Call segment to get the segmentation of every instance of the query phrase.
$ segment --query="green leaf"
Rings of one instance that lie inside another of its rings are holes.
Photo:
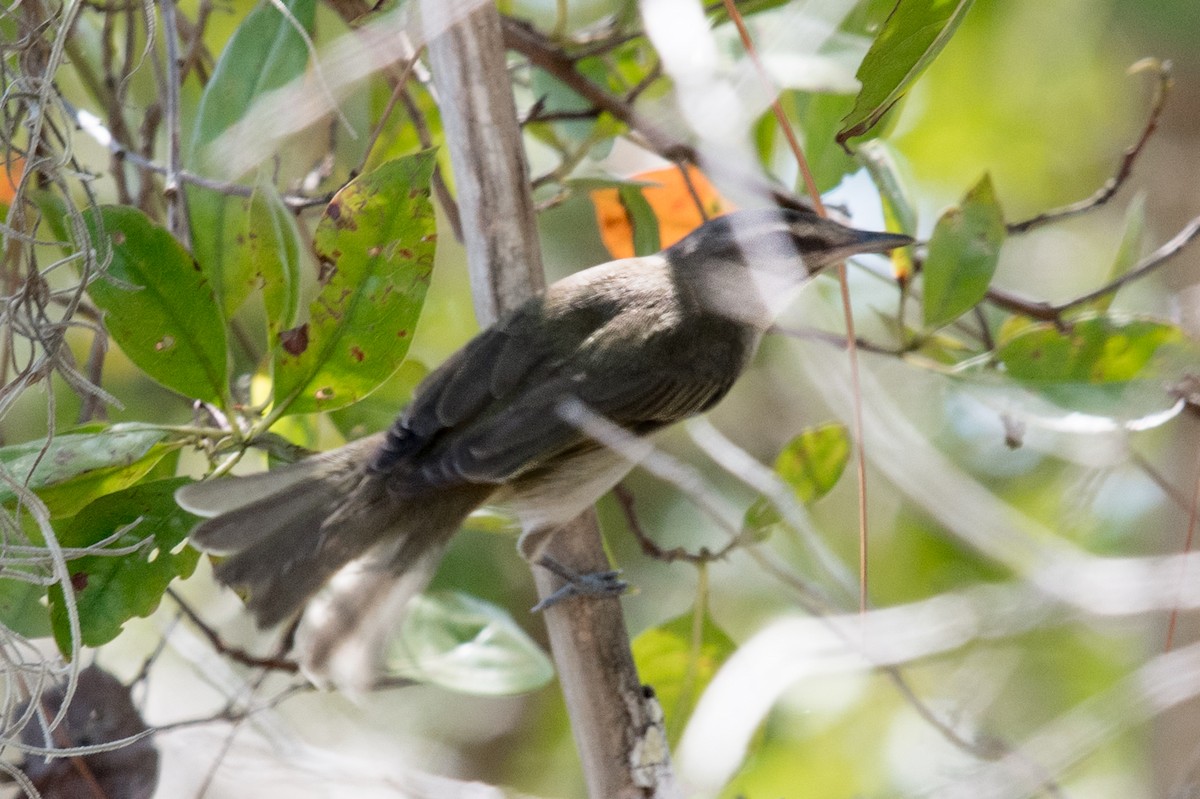
[[[46,587],[30,581],[7,578],[0,578],[0,624],[19,635],[29,638],[48,637],[51,633],[51,628],[48,609],[43,601],[47,593]]]
[[[227,360],[225,326],[210,283],[181,245],[164,229],[153,224],[140,210],[123,206],[106,206],[84,212],[91,239],[103,260],[110,252],[112,257],[105,274],[90,281],[87,292],[105,313],[106,328],[127,356],[150,377],[185,396],[221,404],[226,396]]]
[[[457,691],[479,695],[504,695],[531,691],[548,683],[553,678],[553,667],[544,652],[530,639],[505,610],[488,602],[457,592],[433,592],[416,597],[411,604],[399,634],[389,645],[386,663],[390,673]]]
[[[1153,320],[1099,316],[1072,321],[1065,331],[1045,322],[1023,327],[1000,345],[995,356],[1007,375],[1062,407],[1099,416],[1133,419],[1148,417],[1178,405],[1178,400],[1169,390],[1187,374],[1194,373],[1200,360],[1200,346],[1174,325]]]
[[[173,447],[159,443],[166,435],[161,431],[116,425],[100,432],[64,434],[54,437],[47,448],[44,440],[0,448],[0,461],[11,478],[35,491],[47,505],[53,517],[70,516],[96,498],[136,483]],[[0,484],[0,503],[11,503],[17,495],[7,484]]]
[[[854,107],[845,118],[836,139],[842,145],[851,138],[866,134],[902,96],[932,62],[946,45],[972,5],[974,0],[899,0],[857,70],[857,76],[862,85]]]
[[[857,155],[879,191],[887,230],[912,235],[916,234],[918,225],[916,202],[902,166],[902,155],[885,140],[874,139],[862,143],[857,151]],[[901,248],[901,252],[906,252],[911,248]]]
[[[273,186],[263,181],[245,202],[244,213],[234,215],[245,225],[237,243],[244,256],[245,268],[240,272],[250,289],[261,288],[270,336],[273,340],[283,331],[295,325],[299,313],[301,292],[300,253],[304,245],[295,219]]]
[[[1157,321],[1098,316],[1073,322],[1068,330],[1063,331],[1048,323],[1031,326],[1004,343],[997,352],[997,358],[1011,377],[1028,383],[1048,383],[1071,382],[1099,384],[1144,379],[1154,357],[1165,344],[1186,342],[1186,336],[1177,326]]]
[[[840,423],[826,423],[803,431],[788,442],[777,456],[774,467],[777,476],[791,487],[798,501],[807,505],[826,495],[838,482],[849,460],[851,445],[848,429]],[[744,529],[764,535],[775,525],[782,521],[777,509],[766,497],[760,497],[752,503],[745,516]]]
[[[851,106],[853,97],[849,95],[806,92],[790,90],[780,95],[788,116],[801,132],[805,155],[819,191],[829,191],[838,185],[845,176],[857,170],[858,166],[854,159],[836,144],[835,137],[839,122]],[[760,155],[768,169],[779,163],[780,157],[790,164],[795,158],[782,135],[774,115],[767,110],[756,125],[758,144]]]
[[[918,225],[916,201],[904,176],[902,155],[883,139],[872,139],[863,142],[856,152],[879,192],[885,230],[916,236]],[[896,277],[907,282],[915,270],[911,247],[895,249],[889,254]]]
[[[429,184],[434,163],[432,150],[387,163],[347,185],[334,197],[317,227],[314,245],[321,263],[320,290],[309,311],[309,322],[283,334],[275,343],[275,398],[281,412],[301,413],[336,409],[357,402],[389,378],[404,360],[431,275],[436,241],[434,211],[429,199]]]
[[[66,548],[90,547],[124,530],[107,548],[127,548],[146,541],[143,547],[132,553],[117,555],[89,555],[68,561],[85,646],[99,646],[115,638],[130,618],[148,616],[156,609],[169,583],[177,577],[189,577],[198,562],[199,552],[186,545],[186,536],[198,518],[182,510],[174,501],[174,490],[191,481],[183,477],[139,485],[98,499],[73,518],[66,521],[58,535],[60,545]],[[71,651],[70,632],[61,584],[49,589],[51,621],[55,639],[63,654]]]
[[[392,377],[362,401],[330,413],[329,418],[348,441],[389,428],[402,409],[409,403],[416,388],[430,371],[426,366],[413,358],[407,358]]]
[[[960,207],[947,210],[939,220],[928,245],[928,254],[924,266],[924,323],[927,328],[937,328],[949,323],[973,307],[984,298],[998,263],[1000,247],[1005,237],[1003,214],[995,196],[990,176],[985,174],[964,198]]]
[[[830,492],[842,475],[850,455],[850,437],[847,428],[839,423],[828,423],[807,429],[787,443],[778,456],[774,466],[776,472],[793,490],[798,500],[805,504],[810,504]]]
[[[642,680],[653,687],[666,715],[668,737],[672,742],[677,740],[702,693],[720,667],[736,649],[734,642],[714,623],[708,613],[702,611],[699,620],[694,614],[684,615],[662,625],[643,632],[632,641],[632,651]]]
[[[186,161],[195,172],[222,175],[218,164],[208,164],[205,149],[231,125],[240,120],[259,97],[304,73],[308,59],[308,48],[299,29],[312,33],[316,0],[285,0],[293,20],[284,15],[270,2],[262,2],[245,18],[227,43],[200,99],[196,122],[187,148]],[[254,288],[255,261],[242,245],[250,216],[244,200],[189,184],[187,191],[194,254],[210,279],[226,315],[232,315]]]
[[[626,183],[617,188],[619,197],[631,223],[635,256],[644,256],[658,252],[661,248],[658,220],[653,208],[643,194],[640,186]]]

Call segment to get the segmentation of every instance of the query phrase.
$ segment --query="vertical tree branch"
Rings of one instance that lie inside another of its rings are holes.
[[[464,13],[461,4],[423,0],[421,7],[430,60],[454,172],[476,308],[481,324],[491,323],[499,314],[520,304],[544,284],[537,233],[522,140],[509,83],[500,19],[493,3],[485,2]],[[593,799],[641,799],[676,796],[657,704],[641,685],[634,666],[619,599],[586,597],[560,602],[545,611],[545,621],[590,794]],[[591,511],[558,532],[547,547],[548,555],[580,573],[604,571],[610,567]],[[534,568],[539,595],[544,598],[560,586],[559,578]]]
[[[175,0],[162,0],[160,6],[163,23],[165,48],[164,95],[168,142],[168,167],[163,189],[167,202],[167,226],[174,236],[190,250],[191,242],[185,194],[181,189],[179,176],[182,162],[182,154],[179,97],[181,80],[181,61],[178,46],[178,28],[175,10]]]
[[[461,3],[424,0],[421,7],[430,63],[441,111],[444,132],[452,163],[477,317],[482,325],[490,324],[502,313],[519,304],[545,285],[533,207],[528,188],[528,170],[516,117],[497,12],[486,3],[463,15]]]

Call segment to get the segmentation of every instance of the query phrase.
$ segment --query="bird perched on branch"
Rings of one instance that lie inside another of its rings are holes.
[[[298,646],[302,662],[312,676],[362,684],[370,678],[387,637],[406,601],[425,587],[450,540],[465,518],[482,504],[502,504],[514,512],[524,529],[518,546],[526,559],[557,569],[539,551],[548,534],[583,511],[619,481],[633,465],[628,456],[586,434],[565,409],[570,402],[640,437],[710,408],[726,394],[748,365],[766,329],[797,288],[818,270],[857,253],[882,252],[912,243],[908,236],[851,229],[808,212],[774,209],[741,211],[709,221],[675,245],[655,255],[613,261],[565,277],[485,329],[424,380],[410,405],[389,430],[264,474],[194,483],[176,493],[181,507],[208,518],[191,533],[197,547],[226,557],[215,568],[219,581],[247,591],[247,605],[262,627],[277,624],[307,606]],[[567,590],[587,591],[586,579]]]

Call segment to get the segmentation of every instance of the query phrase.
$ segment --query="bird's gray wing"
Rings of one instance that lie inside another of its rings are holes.
[[[633,432],[646,433],[706,409],[723,396],[740,372],[747,355],[741,342],[724,337],[714,340],[706,350],[703,342],[681,340],[695,331],[660,330],[655,336],[643,337],[637,324],[611,320],[586,336],[555,335],[551,342],[542,326],[514,324],[487,330],[433,374],[421,388],[412,408],[391,430],[388,444],[410,467],[403,480],[412,488],[471,483],[503,483],[562,453],[597,444],[560,414],[563,401],[576,399],[592,411]],[[707,354],[702,366],[679,357],[698,346]]]

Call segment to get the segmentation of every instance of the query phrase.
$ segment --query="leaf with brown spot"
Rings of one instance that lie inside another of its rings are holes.
[[[305,323],[297,327],[280,333],[280,344],[284,351],[294,356],[299,356],[307,349],[309,341],[308,338],[308,324]]]
[[[390,377],[404,360],[411,339],[391,334],[395,330],[412,328],[420,314],[433,265],[435,220],[428,189],[434,163],[432,150],[386,163],[346,185],[330,203],[339,207],[335,217],[327,212],[317,227],[314,244],[321,267],[321,289],[309,308],[308,346],[295,353],[281,340],[274,353],[275,396],[278,407],[288,414],[337,409],[358,401]]]
[[[227,393],[227,361],[225,323],[206,277],[195,269],[194,260],[168,232],[154,223],[139,210],[128,206],[102,206],[83,215],[93,242],[103,257],[112,254],[105,275],[88,283],[88,293],[103,312],[109,333],[133,363],[157,382],[185,396],[215,403],[223,402]]]
[[[115,638],[129,619],[148,616],[157,608],[170,581],[191,575],[199,559],[199,552],[186,544],[187,535],[197,518],[179,507],[174,500],[175,490],[191,481],[183,477],[145,483],[98,498],[55,529],[61,546],[80,550],[110,540],[107,549],[134,548],[125,554],[103,553],[74,558],[70,564],[73,573],[83,577],[71,579],[76,592],[75,603],[84,646],[99,646]],[[70,625],[62,586],[56,584],[49,589],[49,608],[54,637],[63,653],[71,653]]]

